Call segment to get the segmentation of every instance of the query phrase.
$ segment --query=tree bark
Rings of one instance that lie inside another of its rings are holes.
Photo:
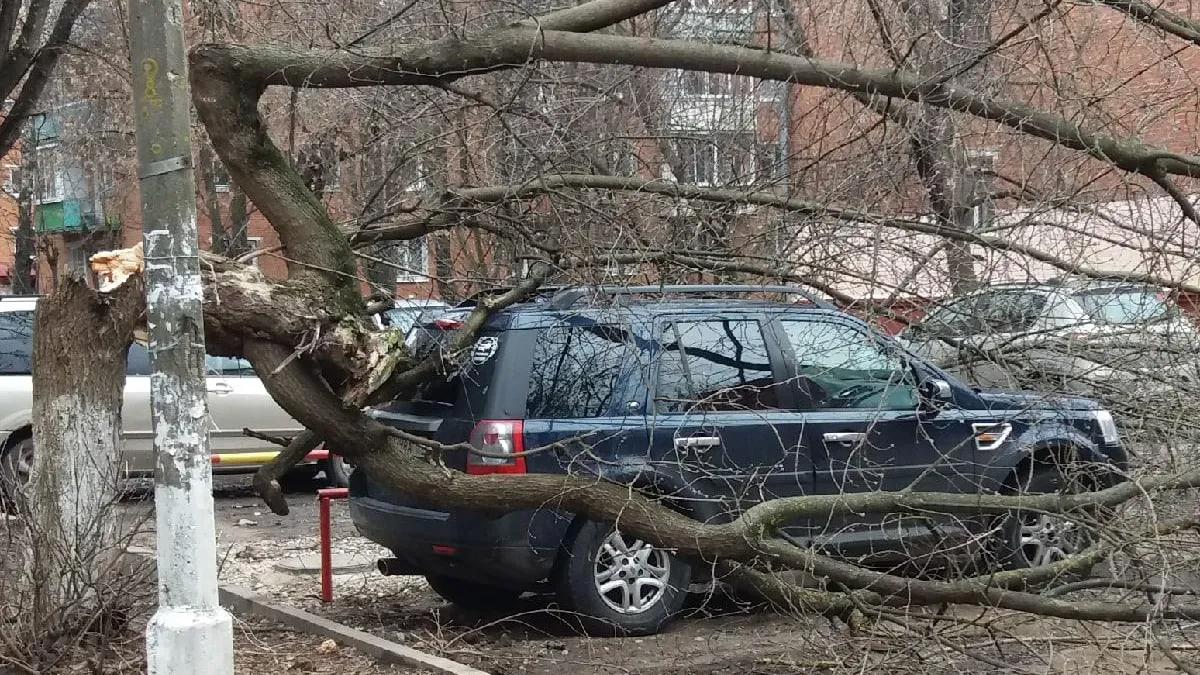
[[[49,628],[58,629],[72,621],[86,620],[90,600],[102,595],[111,574],[110,562],[120,551],[120,515],[115,511],[121,474],[121,419],[127,350],[144,316],[143,286],[137,276],[107,295],[89,289],[79,277],[63,279],[54,293],[39,302],[35,315],[33,349],[33,434],[36,452],[31,481],[23,492],[22,504],[28,514],[28,545],[26,550],[25,581],[33,594],[32,616]]]
[[[20,174],[20,184],[17,198],[18,214],[18,222],[15,234],[12,280],[12,293],[19,295],[35,294],[37,290],[34,277],[36,265],[36,234],[34,224],[32,196],[33,192],[32,177],[34,169],[32,161],[28,161]],[[33,153],[27,153],[32,157]]]

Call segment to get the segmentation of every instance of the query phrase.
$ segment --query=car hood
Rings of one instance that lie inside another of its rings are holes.
[[[1050,394],[1035,392],[1000,390],[984,390],[977,393],[989,407],[1001,409],[1077,410],[1082,411],[1103,409],[1100,403],[1088,398],[1058,394]]]

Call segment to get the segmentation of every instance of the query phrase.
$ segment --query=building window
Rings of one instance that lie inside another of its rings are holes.
[[[246,237],[247,247],[246,255],[252,254],[260,250],[262,246],[262,237]],[[256,255],[251,259],[250,264],[256,267],[260,267],[260,260],[262,256]]]
[[[680,138],[675,141],[681,175],[675,177],[681,182],[703,186],[733,184],[752,184],[755,180],[755,146],[753,134],[728,133],[708,135],[704,137]]]
[[[4,179],[2,187],[5,192],[14,197],[19,196],[21,185],[21,170],[19,166],[14,164],[6,164],[4,167]]]
[[[991,149],[968,149],[966,153],[966,173],[972,184],[972,226],[976,229],[987,228],[995,217],[995,203],[992,195],[995,172],[995,167],[998,157],[998,151]]]
[[[226,193],[230,191],[232,185],[230,175],[228,171],[219,159],[214,158],[213,166],[210,168],[213,185],[213,189],[219,193]]]
[[[428,279],[429,271],[428,241],[426,237],[418,238],[398,243],[395,250],[395,259],[397,267],[397,282],[406,283],[424,281]]]
[[[67,195],[66,176],[60,165],[61,148],[55,142],[39,146],[36,150],[36,182],[34,186],[37,203],[54,203],[63,201]]]
[[[710,97],[727,96],[735,94],[733,76],[725,73],[717,73],[698,71],[679,71],[677,75],[679,90],[682,94],[690,96]]]

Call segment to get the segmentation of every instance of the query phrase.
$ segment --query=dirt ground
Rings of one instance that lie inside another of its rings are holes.
[[[317,551],[316,485],[295,486],[289,500],[293,511],[287,518],[271,515],[255,497],[246,478],[217,477],[215,492],[222,582],[246,586],[259,593],[401,643],[465,663],[497,675],[778,675],[797,673],[918,673],[930,675],[973,672],[1062,673],[1086,675],[1124,675],[1180,672],[1156,649],[1150,649],[1152,638],[1142,626],[1110,627],[954,609],[931,630],[929,621],[903,617],[860,631],[818,617],[780,614],[743,606],[719,595],[655,637],[604,639],[579,637],[571,620],[544,597],[528,597],[518,612],[507,616],[464,613],[441,600],[420,577],[384,577],[372,568],[335,576],[335,602],[321,604],[317,575],[288,573],[277,567],[281,560]],[[336,662],[313,654],[321,640],[260,628],[239,633],[239,672],[331,672],[394,673],[355,661]],[[334,552],[361,554],[371,561],[387,552],[355,535],[344,501],[333,503]],[[1177,657],[1193,662],[1200,656],[1200,624],[1173,624],[1167,628]],[[148,509],[149,502],[134,499],[129,509]]]

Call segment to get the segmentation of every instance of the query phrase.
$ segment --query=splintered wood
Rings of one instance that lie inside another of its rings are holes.
[[[99,252],[89,257],[90,265],[98,280],[98,290],[103,293],[109,292],[118,287],[132,276],[142,272],[144,260],[142,242],[128,248]]]

